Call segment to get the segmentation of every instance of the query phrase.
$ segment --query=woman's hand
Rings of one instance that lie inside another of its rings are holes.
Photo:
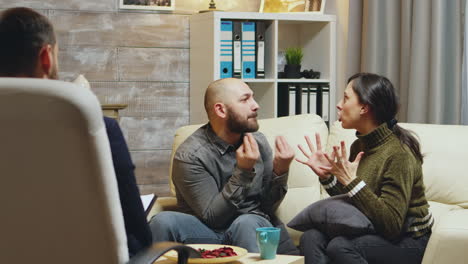
[[[295,160],[299,162],[310,167],[319,177],[324,179],[328,178],[330,174],[331,164],[327,159],[324,154],[322,150],[320,135],[317,133],[315,134],[317,150],[315,151],[312,143],[309,137],[305,135],[305,139],[308,145],[310,151],[310,155],[300,144],[298,147],[307,159],[308,160],[301,160],[297,158]],[[334,159],[335,154],[333,152],[331,155],[332,159]]]
[[[364,153],[363,151],[358,154],[353,162],[347,161],[347,156],[345,142],[341,140],[341,154],[340,151],[340,147],[336,146],[333,147],[333,156],[327,155],[329,154],[324,154],[326,158],[331,165],[330,171],[337,179],[343,186],[346,186],[353,181],[356,177],[357,170],[360,161]],[[336,156],[336,161],[334,160]]]

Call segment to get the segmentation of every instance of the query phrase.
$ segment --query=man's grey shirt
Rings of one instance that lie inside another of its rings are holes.
[[[237,167],[236,152],[242,141],[237,145],[231,145],[225,142],[215,134],[210,125],[206,124],[197,130],[182,143],[177,150],[174,157],[172,176],[176,191],[179,206],[182,212],[195,215],[211,228],[218,229],[227,228],[237,216],[247,213],[254,213],[270,219],[287,192],[287,173],[279,176],[273,173],[273,158],[271,149],[264,135],[258,131],[252,134],[256,140],[259,147],[260,157],[252,171],[243,170]]]

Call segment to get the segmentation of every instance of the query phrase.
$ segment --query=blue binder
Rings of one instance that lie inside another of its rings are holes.
[[[233,21],[221,21],[220,42],[220,78],[228,78],[233,77],[233,44],[232,39]]]
[[[256,73],[255,52],[256,47],[255,42],[255,22],[242,22],[242,78],[255,78]]]

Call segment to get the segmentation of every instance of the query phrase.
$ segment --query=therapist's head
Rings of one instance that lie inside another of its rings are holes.
[[[19,7],[8,9],[0,13],[0,34],[3,38],[0,42],[0,77],[26,77],[56,79],[58,78],[58,45],[53,27],[49,20],[44,16],[33,10],[28,8]]]

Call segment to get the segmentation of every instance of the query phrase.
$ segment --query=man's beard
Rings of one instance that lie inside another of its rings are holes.
[[[255,132],[260,128],[256,119],[257,113],[255,113],[245,120],[242,120],[241,116],[236,113],[230,109],[228,109],[227,126],[229,130],[230,131],[234,133],[239,133],[239,134],[251,132]]]

